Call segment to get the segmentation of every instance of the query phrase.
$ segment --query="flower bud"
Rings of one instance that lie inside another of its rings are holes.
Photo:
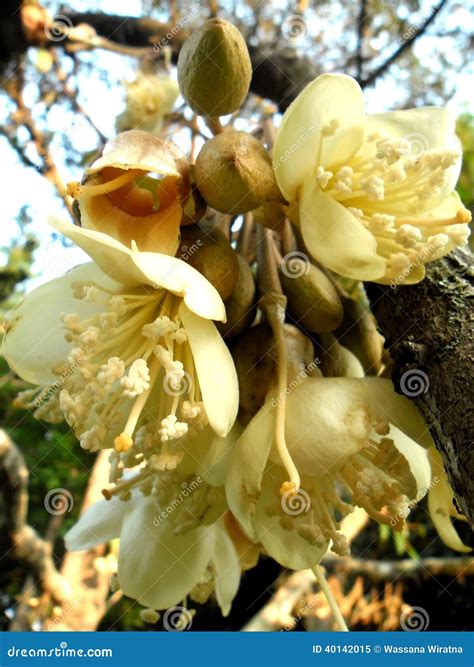
[[[322,356],[321,368],[322,372],[325,377],[364,377],[364,370],[357,356],[347,348],[339,343],[336,337],[331,334],[325,334],[321,336],[321,346],[324,352]]]
[[[254,137],[244,132],[226,131],[205,142],[197,158],[195,168],[196,183],[207,204],[219,211],[230,214],[241,214],[259,207],[263,202],[282,198],[276,183],[270,157],[260,142]]]
[[[360,361],[366,373],[372,374],[376,374],[380,369],[382,361],[384,338],[377,330],[375,319],[369,310],[360,303],[349,297],[343,297],[342,301],[344,313],[342,322],[339,327],[336,333],[342,344],[356,355]]]
[[[231,350],[239,380],[240,400],[240,420],[244,422],[254,416],[264,404],[268,394],[276,385],[277,353],[273,332],[267,323],[262,323],[248,329],[237,339]],[[298,329],[285,323],[284,331],[288,370],[287,384],[290,388],[302,381],[305,377],[319,375],[314,354],[314,349],[311,341]]]
[[[224,338],[229,338],[240,333],[251,326],[255,318],[256,310],[256,286],[252,271],[249,265],[241,256],[237,254],[237,259],[239,267],[239,275],[234,289],[229,297],[225,300],[225,304],[227,319],[226,323],[220,322],[215,323],[218,329]]]
[[[216,117],[229,114],[237,110],[245,100],[249,89],[252,72],[252,67],[246,43],[238,29],[226,20],[219,18],[214,18],[207,21],[184,42],[178,58],[178,80],[182,95],[191,108],[197,113],[205,116]]]
[[[223,300],[227,299],[235,288],[239,274],[239,266],[236,254],[223,232],[214,226],[202,222],[181,228],[182,235],[177,256],[200,272],[218,291]]]
[[[322,271],[313,265],[308,260],[298,256],[290,257],[290,252],[288,259],[284,258],[280,271],[280,278],[283,290],[287,297],[287,309],[291,316],[304,328],[313,333],[323,333],[332,331],[338,327],[342,319],[343,312],[340,298],[333,284]]]
[[[68,193],[78,200],[81,227],[107,233],[130,248],[134,241],[140,251],[157,252],[174,255],[178,246],[180,224],[183,216],[182,205],[189,196],[189,170],[187,160],[175,144],[151,134],[140,130],[131,130],[120,134],[105,145],[100,156],[88,167],[82,184],[68,183]]]

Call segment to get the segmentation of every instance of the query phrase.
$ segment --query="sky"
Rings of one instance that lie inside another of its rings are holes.
[[[40,248],[36,251],[33,269],[36,274],[29,285],[35,285],[60,275],[88,257],[78,249],[64,246],[61,240],[51,236],[45,220],[50,215],[65,216],[62,202],[55,195],[53,187],[38,173],[21,165],[4,138],[0,138],[0,167],[2,178],[3,197],[0,230],[0,247],[8,245],[13,237],[19,235],[14,220],[21,206],[27,203],[31,205],[32,222],[28,228],[40,238]],[[93,70],[79,75],[80,102],[102,133],[111,138],[115,133],[114,125],[116,116],[124,109],[124,89],[121,85],[109,86],[100,73]],[[55,128],[51,151],[65,182],[82,178],[81,170],[71,170],[65,163],[65,154],[61,146],[62,134],[66,135],[68,140],[79,151],[91,151],[97,146],[97,136],[85,120],[70,112],[56,107],[48,119],[50,126]],[[396,90],[393,85],[393,79],[380,82],[365,92],[368,112],[385,111],[396,104]],[[135,73],[134,59],[102,51],[99,56],[101,69],[114,73],[118,80],[133,80]],[[447,104],[458,114],[468,109],[474,110],[471,91],[473,81],[472,72],[464,72],[456,75],[455,82],[456,94]],[[142,3],[138,0],[130,0],[120,3],[115,0],[101,0],[100,6],[101,11],[118,14],[141,15]],[[474,16],[466,9],[464,15],[453,17],[448,14],[445,18],[445,27],[449,31],[451,22],[474,28]],[[25,102],[35,107],[37,87],[33,81],[25,87]],[[75,0],[71,4],[79,11],[94,8],[97,4],[88,0]],[[425,49],[429,54],[431,37],[426,37],[418,43],[417,54],[423,59]],[[95,59],[97,54],[87,53],[82,55],[82,59]],[[33,60],[39,56],[32,48],[28,55]],[[48,3],[49,10],[53,13],[58,5]],[[424,17],[421,11],[420,20]]]

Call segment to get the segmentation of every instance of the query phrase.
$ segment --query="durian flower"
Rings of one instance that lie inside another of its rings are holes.
[[[134,250],[101,233],[54,220],[51,225],[87,252],[94,261],[77,267],[63,277],[50,281],[31,292],[8,316],[3,353],[16,374],[41,387],[27,392],[19,398],[42,419],[60,422],[62,415],[74,430],[83,448],[93,451],[113,446],[118,451],[133,450],[135,431],[146,426],[150,438],[160,449],[160,464],[164,468],[173,468],[181,458],[179,452],[167,453],[189,431],[197,430],[208,424],[219,436],[226,436],[234,423],[238,407],[238,382],[232,358],[213,321],[225,321],[225,307],[216,289],[196,270],[179,259],[165,255]]]
[[[149,481],[151,495],[145,496],[140,492],[134,492],[130,500],[124,502],[115,497],[110,500],[103,500],[89,507],[76,524],[65,536],[66,547],[73,551],[91,548],[120,537],[118,564],[118,583],[124,594],[151,609],[164,609],[180,604],[189,594],[195,601],[204,602],[214,591],[223,614],[228,615],[232,601],[239,587],[241,570],[238,552],[227,530],[225,516],[225,503],[222,491],[212,489],[200,476],[184,477],[174,471],[159,474]]]
[[[454,494],[447,478],[440,455],[433,446],[429,451],[430,460],[432,472],[432,483],[428,495],[428,507],[432,521],[439,535],[444,543],[452,549],[459,552],[467,553],[472,549],[463,543],[452,522],[452,518],[460,520],[467,521],[465,517],[457,511],[454,499]]]
[[[157,134],[161,130],[164,117],[172,111],[179,94],[179,87],[177,82],[167,75],[147,74],[140,72],[135,80],[126,84],[126,109],[117,117],[116,126],[118,132],[134,129],[139,129]]]
[[[190,191],[187,159],[173,142],[140,130],[131,130],[120,134],[104,146],[99,157],[86,169],[83,183],[72,182],[68,184],[68,193],[76,199],[79,210],[80,225],[85,228],[99,231],[110,235],[130,248],[132,239],[140,250],[174,255],[178,247],[180,234],[180,226],[183,222],[183,207],[189,199]]]
[[[251,421],[233,448],[228,465],[226,492],[229,506],[250,540],[260,542],[268,554],[285,567],[300,569],[315,567],[330,547],[340,556],[348,553],[347,541],[340,531],[339,521],[357,505],[365,509],[372,518],[400,530],[413,504],[424,496],[430,485],[430,467],[425,446],[433,444],[421,417],[409,400],[395,394],[390,381],[377,378],[306,378],[287,395],[285,434],[287,447],[300,476],[300,486],[297,490],[289,484],[287,490],[281,488],[287,474],[275,445],[275,401],[269,399]]]
[[[353,279],[399,284],[419,282],[424,276],[426,263],[443,256],[456,246],[465,244],[469,234],[468,223],[471,217],[454,191],[461,164],[461,145],[455,134],[455,119],[447,108],[428,107],[366,116],[363,94],[355,79],[341,74],[324,74],[308,85],[285,112],[273,149],[273,161],[279,187],[290,205],[289,215],[299,227],[306,246],[315,259],[335,272]]]

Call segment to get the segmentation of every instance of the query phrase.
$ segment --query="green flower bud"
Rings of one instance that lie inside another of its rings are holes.
[[[227,320],[225,323],[221,322],[216,322],[216,326],[224,338],[230,338],[240,333],[252,325],[256,312],[256,286],[252,271],[248,263],[238,254],[239,274],[234,290],[225,301]]]
[[[332,283],[323,272],[298,253],[290,253],[284,258],[280,272],[280,278],[283,290],[287,297],[287,309],[291,316],[304,328],[313,333],[323,333],[330,332],[337,328],[341,322],[343,314],[342,304],[336,289]]]
[[[264,202],[282,198],[276,183],[270,157],[260,142],[254,137],[244,132],[226,131],[205,142],[197,158],[195,168],[196,183],[207,204],[219,211],[230,214],[241,214],[257,208]]]
[[[213,117],[230,114],[238,109],[246,98],[249,89],[252,72],[252,68],[248,51],[245,41],[238,29],[226,20],[219,18],[214,18],[207,21],[185,41],[180,51],[178,62],[178,80],[181,92],[187,103],[198,114]]]

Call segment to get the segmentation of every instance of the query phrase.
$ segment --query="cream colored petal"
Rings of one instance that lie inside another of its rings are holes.
[[[266,403],[250,422],[239,439],[234,446],[230,459],[226,482],[226,497],[231,510],[250,539],[255,539],[255,533],[252,521],[255,503],[260,493],[262,477],[266,466],[269,453],[275,434],[275,420],[271,403]]]
[[[431,469],[427,450],[420,446],[413,440],[395,426],[391,425],[389,433],[387,437],[391,439],[399,453],[405,458],[409,467],[414,483],[412,487],[405,486],[404,491],[410,500],[420,501],[426,494],[431,486]]]
[[[368,411],[360,388],[352,386],[350,378],[307,378],[292,390],[287,399],[285,432],[287,445],[295,464],[301,473],[317,477],[328,473],[335,474],[345,463],[349,457],[367,445],[371,430]],[[271,461],[279,463],[278,453],[274,447],[270,455]]]
[[[432,485],[428,494],[428,508],[433,523],[441,539],[447,546],[456,551],[463,553],[468,553],[473,550],[463,543],[454,526],[451,517],[465,520],[465,518],[457,512],[453,502],[454,494],[449,483],[439,454],[433,446],[429,451],[430,461],[432,469]]]
[[[184,156],[175,144],[168,140],[163,140],[153,134],[140,130],[133,129],[121,133],[106,144],[101,154],[85,172],[89,174],[95,173],[106,167],[115,167],[123,169],[141,169],[161,175],[173,175],[180,176],[179,162],[185,160]]]
[[[214,533],[215,539],[211,562],[214,568],[214,574],[215,592],[217,600],[222,612],[223,616],[227,616],[230,611],[232,602],[238,591],[240,580],[240,566],[238,554],[233,544],[224,527],[220,523],[215,526]]]
[[[427,426],[424,420],[413,401],[396,393],[391,380],[381,378],[367,377],[363,379],[347,380],[360,385],[363,389],[371,414],[371,420],[383,419],[394,425],[405,433],[418,444],[426,448],[433,447],[434,443]]]
[[[462,163],[462,147],[458,138],[455,133],[455,127],[456,117],[450,109],[433,106],[369,115],[367,119],[366,131],[368,135],[378,131],[392,138],[405,140],[411,145],[413,154],[417,155],[429,150],[442,150],[455,151],[459,153],[459,157],[455,164],[446,171],[448,177],[440,195],[428,203],[431,207],[452,192],[458,179]]]
[[[342,275],[358,280],[376,280],[385,274],[386,266],[385,262],[377,253],[377,246],[375,238],[351,212],[320,189],[311,177],[305,181],[299,202],[300,227],[304,241],[309,251],[315,259],[325,266]]]
[[[323,74],[307,86],[286,111],[277,134],[273,150],[273,161],[279,186],[288,201],[293,200],[308,174],[313,174],[316,166],[321,137],[321,129],[335,118],[341,126],[334,136],[325,138],[319,163],[329,168],[333,162],[344,162],[355,153],[362,139],[365,120],[365,108],[363,94],[357,82],[351,77],[341,74]]]
[[[64,537],[66,548],[71,551],[85,550],[110,541],[120,536],[121,529],[126,513],[132,509],[136,503],[135,499],[127,502],[123,502],[114,497],[110,501],[104,500],[98,502],[89,507],[84,514],[82,514],[77,523],[68,531]]]
[[[284,567],[298,570],[312,567],[321,561],[328,549],[329,543],[322,547],[312,545],[297,533],[297,527],[310,523],[309,513],[287,517],[282,507],[279,488],[286,471],[277,466],[266,471],[261,494],[256,504],[254,521],[257,538],[261,543],[268,554]],[[269,515],[268,507],[275,508],[279,513]],[[281,526],[285,519],[291,521],[291,527]]]
[[[200,580],[209,563],[214,542],[214,536],[211,528],[197,528],[181,535],[175,535],[169,521],[157,521],[162,508],[152,499],[145,499],[127,514],[123,524],[120,539],[118,575],[119,584],[125,595],[138,600],[142,605],[155,609],[164,609],[181,603],[184,598]]]
[[[224,437],[229,433],[236,419],[239,400],[237,375],[232,357],[225,343],[213,322],[194,315],[185,304],[181,304],[179,314],[190,345],[208,420],[212,428],[219,436]]]
[[[118,282],[128,286],[150,285],[155,288],[164,288],[184,298],[185,302],[192,311],[206,318],[225,321],[225,307],[216,289],[198,271],[181,260],[164,254],[134,251],[107,235],[97,231],[81,228],[64,222],[53,217],[49,222],[57,230],[73,241],[86,252],[107,275]]]
[[[217,437],[213,430],[208,426],[195,435],[179,441],[185,452],[185,458],[180,465],[180,470],[186,465],[186,470],[199,475],[211,486],[224,486],[232,448],[242,433],[242,427],[236,422],[226,437]]]
[[[48,384],[57,381],[57,375],[53,373],[53,366],[66,360],[72,345],[64,339],[64,330],[59,318],[62,312],[76,313],[83,319],[101,312],[103,306],[73,298],[72,283],[84,281],[92,281],[113,289],[118,287],[91,262],[76,267],[64,276],[50,281],[40,286],[27,295],[6,317],[6,334],[4,338],[2,353],[11,367],[20,377],[34,384]]]

